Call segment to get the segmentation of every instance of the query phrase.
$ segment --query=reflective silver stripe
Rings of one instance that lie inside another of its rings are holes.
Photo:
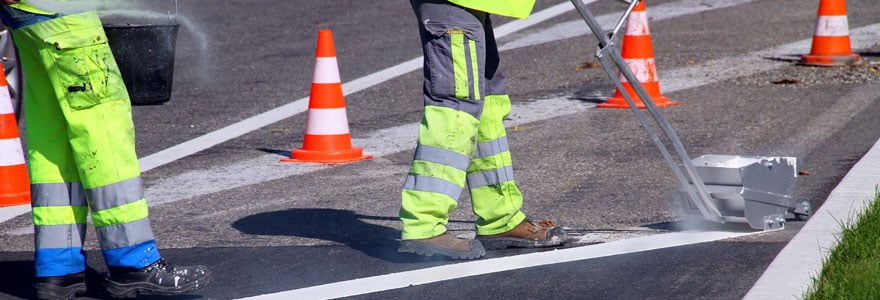
[[[448,181],[433,177],[412,175],[408,175],[405,182],[404,189],[416,191],[440,193],[452,198],[452,200],[457,202],[461,194],[462,188]]]
[[[456,152],[431,146],[423,145],[418,145],[414,156],[414,160],[420,160],[449,166],[464,171],[466,171],[471,159],[466,156]]]
[[[485,142],[480,143],[477,145],[476,152],[474,156],[475,159],[487,157],[501,153],[509,151],[509,147],[507,139],[508,137],[504,136],[497,139]]]
[[[70,224],[68,225],[59,225],[35,226],[35,245],[37,249],[52,249],[63,248],[82,247],[82,242],[85,236],[87,224]]]
[[[480,75],[478,70],[479,66],[476,55],[476,42],[468,38],[465,38],[464,49],[468,76],[469,88],[469,99],[473,99],[475,101],[483,100],[480,94],[479,83]]]
[[[39,184],[31,184],[32,202],[33,207],[52,206],[87,206],[85,195],[81,183],[41,183]]]
[[[100,187],[86,190],[93,211],[100,211],[144,199],[144,193],[140,176],[130,179]]]
[[[498,185],[502,183],[515,180],[514,178],[512,166],[507,166],[499,169],[469,174],[467,176],[467,180],[469,188],[475,188],[492,185]]]
[[[140,244],[155,239],[149,223],[148,218],[143,219],[127,223],[96,228],[96,232],[101,246],[103,250],[113,249]]]

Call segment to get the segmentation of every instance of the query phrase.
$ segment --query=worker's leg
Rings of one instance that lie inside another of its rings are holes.
[[[507,92],[506,80],[501,69],[499,56],[490,18],[486,17],[483,22],[486,34],[486,53],[484,63],[485,72],[481,74],[486,86],[484,90],[486,94],[480,121],[479,130],[476,138],[477,144],[476,152],[469,165],[467,179],[474,212],[478,217],[476,226],[478,235],[490,235],[509,231],[525,219],[525,215],[521,212],[523,197],[515,182],[510,151],[503,121],[511,112],[511,104]]]
[[[58,104],[58,97],[49,83],[48,76],[36,50],[30,52],[26,46],[20,53],[23,70],[29,80],[24,95],[26,102],[25,118],[32,121],[27,124],[26,131],[29,161],[29,174],[31,178],[32,211],[35,233],[35,243],[36,299],[67,299],[86,291],[85,279],[86,255],[82,248],[87,226],[88,206],[73,156],[64,116]],[[7,28],[16,29],[53,18],[48,16],[38,15],[3,6],[0,10],[0,17]]]
[[[402,239],[407,240],[421,240],[439,236],[445,233],[449,213],[456,208],[458,199],[466,181],[467,168],[474,151],[478,124],[483,102],[480,81],[479,61],[484,55],[483,32],[478,13],[467,10],[444,1],[424,1],[414,0],[413,6],[418,18],[425,60],[424,73],[424,113],[420,126],[418,143],[402,194],[400,217],[403,222]],[[482,255],[482,246],[477,249],[474,243],[447,238],[445,241],[456,245],[438,245],[443,248],[456,248],[460,251],[450,254],[456,258],[471,258]],[[401,251],[407,252],[405,246],[411,243],[402,243]]]
[[[142,292],[178,293],[203,286],[209,278],[206,269],[199,267],[175,268],[166,266],[159,255],[148,218],[147,202],[144,198],[134,141],[134,129],[128,95],[97,14],[92,12],[61,17],[15,30],[14,35],[19,48],[34,55],[31,61],[22,60],[29,84],[33,84],[31,74],[42,74],[40,86],[51,90],[66,127],[67,140],[72,158],[46,159],[45,165],[74,165],[82,185],[82,189],[92,213],[92,219],[110,275],[109,286],[111,294],[120,295]],[[37,149],[30,152],[32,158],[41,159]],[[28,113],[34,108],[27,106]],[[38,131],[34,135],[46,134]]]
[[[65,122],[71,152],[73,161],[49,161],[50,164],[75,164],[87,200],[92,211],[92,218],[108,266],[142,268],[160,259],[147,216],[147,206],[140,180],[137,158],[134,147],[134,132],[129,101],[114,59],[108,47],[101,23],[96,14],[87,13],[61,17],[29,26],[15,32],[16,42],[37,53],[39,61],[29,64],[26,75],[30,86],[35,80],[30,73],[44,74],[42,86],[53,91],[57,102],[53,103],[62,114],[60,122]],[[31,71],[38,67],[46,68],[38,72]]]
[[[564,233],[560,227],[554,226],[550,221],[536,222],[526,221],[526,216],[522,211],[523,197],[515,181],[512,164],[512,160],[503,121],[511,111],[511,102],[507,93],[506,81],[501,70],[500,60],[490,18],[486,17],[483,24],[486,34],[486,48],[484,81],[486,82],[485,97],[477,138],[477,150],[468,169],[467,181],[472,201],[474,212],[478,217],[476,224],[478,238],[486,249],[500,249],[510,247],[543,247],[559,245],[564,241]]]

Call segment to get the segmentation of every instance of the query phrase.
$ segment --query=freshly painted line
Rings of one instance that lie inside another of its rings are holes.
[[[777,256],[743,299],[801,299],[805,292],[810,286],[813,277],[818,275],[822,269],[822,264],[836,245],[842,233],[842,226],[852,225],[865,210],[867,205],[872,202],[880,182],[880,146],[880,139],[853,167],[829,195],[826,201],[810,218],[799,232]]]
[[[678,232],[641,237],[594,245],[506,257],[465,262],[390,274],[338,282],[270,294],[261,295],[242,299],[331,299],[365,294],[454,279],[533,267],[619,255],[721,240],[756,234],[761,232]]]

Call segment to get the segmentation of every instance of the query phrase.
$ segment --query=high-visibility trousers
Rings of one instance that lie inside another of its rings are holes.
[[[134,131],[129,98],[99,18],[95,11],[60,17],[13,30],[13,37],[19,49],[20,59],[26,79],[25,104],[26,132],[32,191],[33,220],[35,227],[35,263],[37,277],[66,275],[84,271],[86,264],[82,243],[85,236],[87,219],[89,212],[98,237],[106,264],[111,267],[143,268],[160,258],[149,222],[147,203],[144,196],[134,142]]]
[[[487,235],[509,231],[525,219],[522,208],[522,195],[514,180],[512,162],[503,121],[510,112],[511,107],[489,16],[485,13],[467,9],[442,1],[411,0],[418,21],[424,55],[424,109],[419,131],[418,144],[402,192],[402,203],[399,215],[403,224],[402,239],[419,239],[433,237],[445,232],[449,214],[457,207],[460,194],[466,183],[476,219],[476,234]]]

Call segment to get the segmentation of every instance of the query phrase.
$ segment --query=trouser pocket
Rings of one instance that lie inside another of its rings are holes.
[[[44,58],[49,60],[46,65],[49,77],[53,81],[56,91],[63,95],[62,99],[66,100],[70,108],[77,110],[86,109],[99,104],[116,95],[124,95],[124,88],[119,70],[102,30],[91,34],[87,33],[80,33],[90,35],[91,39],[70,39],[54,41],[48,40],[54,47],[45,50]]]

